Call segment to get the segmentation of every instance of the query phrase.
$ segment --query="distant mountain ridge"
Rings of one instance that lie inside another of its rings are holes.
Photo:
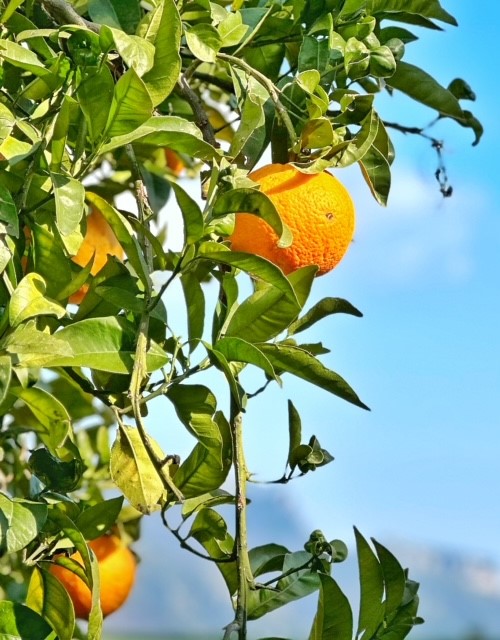
[[[144,519],[143,536],[137,549],[141,559],[137,584],[128,605],[105,622],[108,633],[178,634],[222,637],[221,629],[232,619],[232,611],[223,581],[216,566],[182,550],[171,534],[163,528],[159,515]],[[384,538],[381,542],[394,552],[403,566],[410,568],[410,577],[420,583],[421,606],[419,613],[427,621],[409,634],[416,640],[458,640],[474,633],[482,639],[500,640],[500,569],[486,559],[476,558],[448,550],[433,549],[421,544]],[[259,491],[258,498],[252,504],[250,516],[252,546],[276,541],[294,550],[301,549],[310,532],[308,525],[301,519],[292,505],[283,499],[283,492],[272,488]],[[250,624],[249,639],[277,635],[295,640],[307,640],[316,608],[316,594],[292,604]],[[353,553],[345,563],[336,566],[336,579],[355,605],[357,597],[357,565]],[[255,525],[260,522],[265,523],[261,528]]]

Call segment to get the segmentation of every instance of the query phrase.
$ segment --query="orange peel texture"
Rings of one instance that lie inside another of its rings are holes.
[[[255,215],[241,212],[236,214],[234,232],[229,238],[232,250],[256,254],[273,262],[287,274],[301,267],[316,264],[319,269],[316,275],[322,275],[332,270],[344,256],[351,243],[355,228],[355,208],[349,192],[338,179],[326,171],[316,174],[304,174],[291,165],[269,164],[251,173],[249,177],[260,185],[260,190],[269,197],[283,220],[293,232],[293,242],[288,248],[278,247],[278,236],[267,222]]]
[[[122,606],[128,597],[135,581],[137,564],[135,556],[129,548],[125,546],[119,537],[115,535],[104,535],[88,543],[96,556],[98,564],[100,581],[100,599],[102,611],[104,616],[111,614]],[[62,583],[72,600],[77,618],[88,619],[91,610],[92,602],[91,592],[87,585],[73,572],[57,564],[52,564],[50,569],[52,574]],[[83,566],[83,561],[80,553],[76,552],[71,557]]]

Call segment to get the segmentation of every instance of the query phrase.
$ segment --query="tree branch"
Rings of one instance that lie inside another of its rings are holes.
[[[41,0],[41,5],[46,14],[58,25],[72,24],[85,27],[98,34],[100,30],[100,25],[82,18],[73,8],[73,7],[64,0]]]

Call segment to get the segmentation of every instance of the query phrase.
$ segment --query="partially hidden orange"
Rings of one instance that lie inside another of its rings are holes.
[[[100,601],[103,615],[107,616],[121,607],[129,596],[135,580],[137,564],[134,554],[121,540],[117,535],[112,534],[101,536],[87,543],[97,558],[100,582]],[[52,564],[50,568],[51,573],[62,583],[72,600],[77,618],[88,619],[92,604],[92,598],[90,589],[78,576],[68,569],[57,564]],[[83,566],[83,561],[80,553],[76,552],[71,557]]]
[[[174,175],[178,177],[182,174],[185,168],[185,165],[180,156],[176,152],[169,148],[165,148],[164,153],[167,167],[171,170]]]
[[[317,275],[322,275],[333,269],[344,256],[351,243],[355,228],[355,208],[349,192],[338,179],[326,171],[315,174],[304,174],[290,164],[269,164],[251,173],[249,177],[260,185],[260,190],[269,197],[283,220],[293,233],[293,243],[284,249],[278,246],[279,238],[270,225],[258,216],[244,212],[236,214],[234,231],[229,238],[232,250],[252,253],[265,258],[277,265],[287,274],[301,267],[312,265],[318,265]]]
[[[108,255],[112,255],[122,259],[124,258],[124,252],[112,229],[105,219],[101,212],[96,209],[92,209],[86,220],[87,227],[84,239],[77,253],[71,260],[83,268],[86,265],[94,254],[94,261],[90,273],[95,276],[103,267],[107,261]],[[89,285],[85,284],[76,292],[70,296],[69,303],[80,304],[88,291]]]

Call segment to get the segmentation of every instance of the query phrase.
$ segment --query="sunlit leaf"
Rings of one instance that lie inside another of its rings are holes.
[[[111,137],[122,136],[134,131],[149,119],[152,113],[153,105],[144,81],[137,74],[133,68],[125,72],[120,78],[115,86],[113,98],[110,108],[108,118],[105,129],[106,134]]]
[[[182,26],[177,7],[174,0],[164,0],[155,7],[146,17],[138,28],[137,35],[152,43],[155,47],[155,53],[153,67],[143,78],[155,107],[168,97],[177,82],[181,68],[181,59],[179,53],[181,38]]]
[[[384,606],[383,602],[384,588],[384,584],[383,575],[380,564],[375,554],[359,531],[355,528],[356,543],[358,558],[360,589],[360,606],[358,624],[357,636],[363,633],[367,638],[371,638],[383,620],[384,616]]]
[[[43,277],[36,273],[28,273],[21,281],[15,290],[13,291],[9,307],[9,321],[11,326],[15,326],[32,317],[43,315],[53,315],[59,318],[66,316],[66,310],[55,301],[51,300],[45,296],[46,290],[46,283]]]
[[[161,508],[161,504],[166,498],[166,492],[163,482],[150,458],[143,442],[136,428],[125,426],[119,426],[116,439],[111,450],[110,470],[112,478],[131,504],[139,511],[144,514],[149,514]],[[149,437],[151,443],[159,458],[163,459],[164,455],[157,443]]]
[[[330,315],[338,313],[343,313],[353,315],[357,317],[362,317],[362,313],[346,300],[341,298],[336,298],[328,297],[321,300],[317,303],[301,317],[291,324],[288,330],[288,335],[294,335],[309,328],[322,319]]]

